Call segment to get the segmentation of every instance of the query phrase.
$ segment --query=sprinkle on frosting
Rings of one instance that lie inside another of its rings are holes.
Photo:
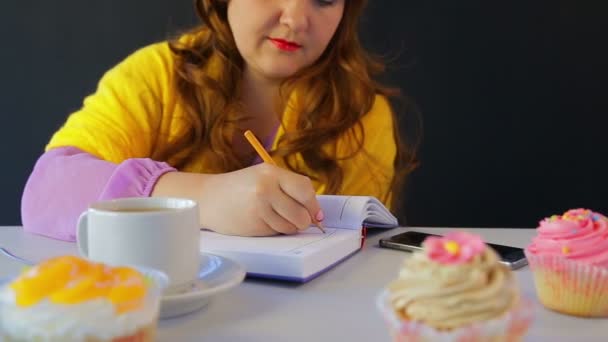
[[[485,248],[485,244],[479,236],[463,232],[453,232],[441,237],[428,237],[423,244],[426,253],[430,260],[443,264],[460,264],[465,263],[484,252]]]
[[[570,210],[563,214],[563,219],[571,220],[573,221],[584,220],[588,218],[591,214],[591,211],[587,209],[573,209],[575,210]]]
[[[133,269],[126,267],[112,267],[97,263],[90,262],[76,256],[63,256],[50,259],[26,271],[9,285],[16,294],[16,304],[21,307],[28,307],[47,299],[52,303],[65,305],[76,304],[99,298],[104,298],[108,300],[114,305],[117,312],[121,313],[137,309],[142,306],[147,289],[145,279],[140,273]]]
[[[596,213],[588,209],[572,209],[567,211],[561,215],[553,215],[540,222],[542,223],[550,223],[571,222],[577,224],[575,225],[582,228],[587,227],[591,227],[596,230],[605,225],[608,220],[606,217],[598,213]],[[575,233],[577,229],[573,229],[572,232]]]
[[[562,248],[562,252],[565,256],[566,255],[570,254],[571,251],[569,247],[567,246],[563,246]]]

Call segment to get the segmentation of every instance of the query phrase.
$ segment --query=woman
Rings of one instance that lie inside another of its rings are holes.
[[[400,179],[413,165],[406,149],[400,147],[392,111],[386,97],[395,93],[377,84],[371,77],[383,66],[371,60],[360,45],[357,35],[357,22],[364,6],[365,0],[199,0],[194,2],[203,24],[172,41],[159,43],[140,49],[104,75],[97,89],[54,135],[36,165],[25,187],[22,203],[22,219],[25,230],[64,240],[74,240],[78,215],[93,201],[133,196],[166,196],[190,198],[199,202],[201,226],[221,233],[250,236],[294,233],[325,217],[314,194],[374,195],[389,205]],[[278,166],[262,164],[241,134],[248,129],[265,142]]]

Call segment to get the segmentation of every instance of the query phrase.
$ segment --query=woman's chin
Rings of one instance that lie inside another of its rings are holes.
[[[260,68],[263,74],[267,78],[272,79],[276,79],[281,80],[295,75],[298,71],[302,69],[302,66],[298,64],[290,63],[286,61],[275,62],[273,63],[267,63]]]
[[[297,69],[292,69],[286,68],[284,69],[278,68],[276,69],[270,70],[266,70],[265,75],[268,79],[279,80],[283,80],[292,76],[299,70]]]

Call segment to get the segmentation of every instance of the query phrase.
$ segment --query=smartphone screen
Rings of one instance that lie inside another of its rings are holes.
[[[441,236],[439,235],[411,231],[392,236],[392,237],[380,240],[380,246],[383,247],[410,251],[422,249],[422,244],[425,239],[430,236]],[[500,257],[502,262],[506,264],[513,269],[521,267],[527,264],[524,252],[522,248],[487,243],[487,245],[494,249]]]

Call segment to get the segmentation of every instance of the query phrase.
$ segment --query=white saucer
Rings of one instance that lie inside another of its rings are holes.
[[[198,274],[198,279],[194,281],[186,287],[178,291],[163,295],[161,300],[160,317],[162,319],[178,316],[193,312],[202,308],[208,303],[212,296],[225,291],[241,283],[246,275],[245,268],[237,262],[221,256],[205,253],[201,253],[201,267]]]

